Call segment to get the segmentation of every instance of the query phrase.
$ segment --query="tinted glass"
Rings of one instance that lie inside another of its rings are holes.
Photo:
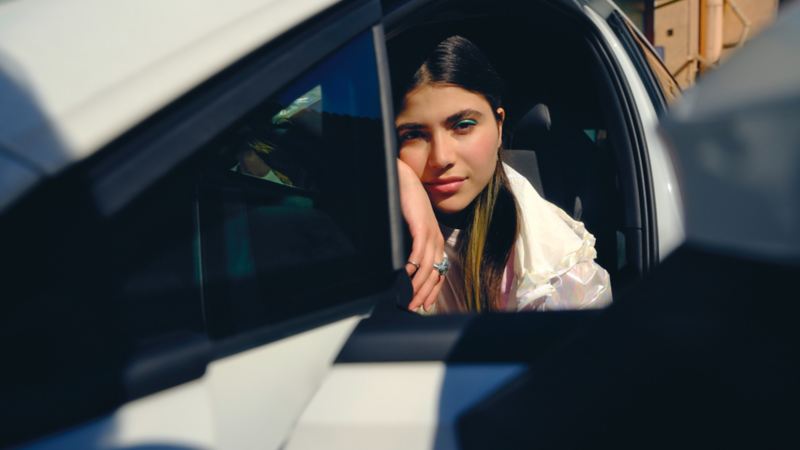
[[[363,34],[279,91],[219,137],[208,149],[209,161],[201,189],[200,210],[203,249],[204,289],[210,329],[215,336],[223,336],[337,305],[363,296],[385,281],[391,273],[384,155],[377,70],[371,34]]]
[[[194,218],[195,173],[189,164],[175,170],[119,212],[109,217],[98,211],[93,197],[86,192],[86,172],[73,171],[45,186],[0,221],[0,267],[3,288],[0,321],[0,343],[5,364],[0,380],[0,419],[5,424],[0,431],[0,448],[9,442],[68,427],[102,413],[149,389],[153,374],[176,362],[173,351],[202,344],[206,337],[197,272]],[[160,381],[179,383],[185,381],[189,372],[174,371]],[[155,365],[146,362],[168,354]]]

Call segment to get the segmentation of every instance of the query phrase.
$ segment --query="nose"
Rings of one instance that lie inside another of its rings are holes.
[[[445,132],[437,132],[432,138],[430,142],[431,147],[428,157],[428,164],[431,168],[438,169],[442,169],[451,166],[455,163],[456,155],[456,148],[457,142]]]

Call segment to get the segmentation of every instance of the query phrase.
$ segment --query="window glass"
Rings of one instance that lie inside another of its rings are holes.
[[[307,92],[288,102],[288,106],[274,114],[267,122],[268,126],[250,134],[248,140],[229,152],[235,155],[236,163],[230,169],[235,172],[286,186],[308,189],[313,189],[316,185],[309,171],[309,164],[298,160],[298,152],[291,151],[291,145],[286,143],[285,135],[291,134],[293,129],[307,129],[310,134],[320,136],[322,129],[322,117],[321,113],[322,95],[321,86],[317,85]]]
[[[13,213],[0,219],[0,271],[4,274],[2,299],[5,308],[0,317],[0,341],[7,344],[3,349],[4,362],[0,414],[9,419],[0,434],[3,445],[56,431],[106,413],[131,397],[183,380],[188,371],[179,368],[183,361],[170,352],[182,352],[196,344],[201,347],[206,337],[198,278],[193,266],[196,255],[193,202],[196,173],[186,163],[159,181],[121,210],[109,216],[97,210],[95,200],[86,186],[92,177],[80,167],[74,172],[57,176],[48,188],[26,199]]]
[[[330,307],[367,295],[379,284],[386,282],[391,272],[386,182],[377,67],[371,35],[365,32],[276,93],[215,140],[208,149],[208,162],[200,192],[200,215],[203,253],[204,293],[211,335],[219,336],[274,323]]]

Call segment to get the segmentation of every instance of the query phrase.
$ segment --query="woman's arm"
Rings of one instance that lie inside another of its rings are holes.
[[[440,261],[444,252],[444,240],[428,196],[418,177],[408,165],[398,159],[398,172],[402,212],[408,226],[412,239],[412,249],[407,261],[419,263],[419,270],[413,264],[406,264],[406,270],[411,278],[414,294],[408,310],[415,311],[422,305],[425,311],[429,311],[435,303],[442,286],[442,278],[434,268],[433,264]]]

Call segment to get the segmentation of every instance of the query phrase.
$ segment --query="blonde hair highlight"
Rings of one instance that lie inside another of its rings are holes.
[[[502,277],[518,232],[517,206],[498,155],[497,165],[494,173],[486,187],[473,201],[471,214],[464,230],[464,235],[460,242],[459,250],[464,270],[465,304],[468,311],[477,312],[500,309],[500,298]]]

